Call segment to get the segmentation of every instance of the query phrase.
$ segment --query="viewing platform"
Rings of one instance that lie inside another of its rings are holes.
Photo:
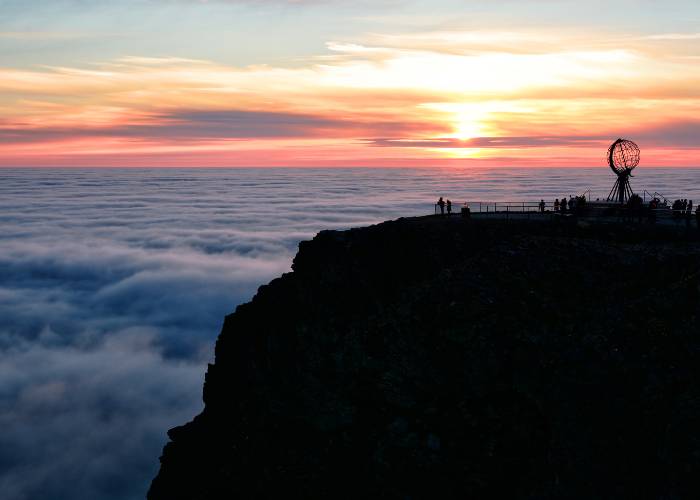
[[[436,203],[433,210],[435,216],[448,218],[471,218],[481,220],[524,220],[562,222],[608,223],[653,224],[683,228],[689,226],[700,231],[700,217],[695,210],[680,210],[671,208],[671,204],[665,200],[654,209],[647,200],[640,207],[633,208],[614,202],[596,200],[587,202],[582,206],[567,210],[555,209],[553,201],[546,202],[528,201],[452,201],[452,212],[448,215],[447,209],[441,214],[440,206]]]

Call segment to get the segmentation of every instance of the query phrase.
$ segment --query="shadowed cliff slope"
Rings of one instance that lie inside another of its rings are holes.
[[[697,239],[659,229],[477,221],[420,217],[342,232],[324,232],[301,245],[291,272],[260,288],[254,299],[226,318],[204,386],[205,410],[191,422],[168,432],[172,441],[165,447],[161,469],[148,494],[150,500],[242,498],[377,498],[646,499],[697,498],[700,489],[700,391],[697,379],[700,342],[698,330],[700,249]]]

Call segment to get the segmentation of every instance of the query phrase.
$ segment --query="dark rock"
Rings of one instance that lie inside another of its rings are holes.
[[[313,241],[301,243],[291,272],[260,288],[254,299],[226,318],[204,386],[205,410],[190,423],[171,430],[160,470],[147,496],[152,500],[244,498],[342,498],[676,499],[700,497],[700,387],[697,379],[700,345],[698,326],[700,250],[697,240],[658,228],[479,221],[464,219],[420,218],[342,232],[320,232]]]

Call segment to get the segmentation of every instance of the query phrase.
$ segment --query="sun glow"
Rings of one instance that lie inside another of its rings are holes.
[[[441,149],[435,148],[430,150],[435,154],[441,157],[449,159],[478,159],[484,156],[482,149],[478,148],[465,148],[460,147],[456,148],[449,148]]]
[[[492,120],[491,113],[507,110],[512,111],[517,111],[511,106],[504,107],[502,103],[494,102],[487,102],[463,103],[433,103],[425,105],[424,108],[433,110],[445,115],[445,120],[453,131],[449,134],[441,136],[444,137],[458,139],[464,141],[480,137],[498,135],[496,130],[488,123]]]
[[[482,136],[483,134],[483,129],[481,125],[478,121],[472,120],[467,117],[458,120],[455,126],[455,131],[452,137],[462,140],[466,140]]]

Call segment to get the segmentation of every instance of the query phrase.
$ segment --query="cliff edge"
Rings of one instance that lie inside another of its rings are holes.
[[[170,430],[160,470],[148,494],[149,500],[261,498],[349,498],[670,499],[697,498],[700,491],[700,328],[700,242],[692,235],[643,226],[554,224],[534,222],[474,221],[430,217],[400,220],[360,229],[321,232],[311,241],[301,243],[292,271],[260,288],[254,299],[226,317],[204,385],[205,410],[188,424]]]

